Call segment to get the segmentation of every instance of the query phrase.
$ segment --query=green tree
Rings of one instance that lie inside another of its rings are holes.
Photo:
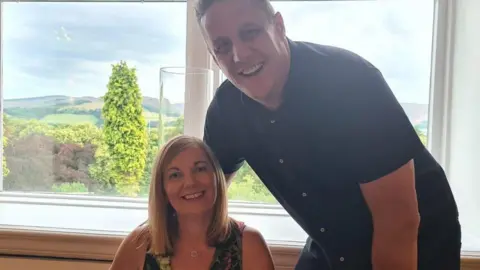
[[[7,146],[8,140],[5,134],[6,132],[5,121],[8,121],[6,116],[3,114],[2,113],[3,121],[2,120],[3,128],[3,132],[2,143],[3,149],[2,154],[3,152],[2,159],[2,167],[3,177],[7,176],[9,173],[9,169],[8,169],[4,151],[6,146]]]
[[[86,144],[92,144],[97,145],[101,142],[102,132],[98,127],[93,124],[89,123],[81,123],[83,124],[65,125],[60,125],[54,128],[48,129],[45,133],[45,135],[55,138],[57,142],[62,143],[71,143],[83,145]]]
[[[159,133],[155,130],[153,130],[148,133],[148,143],[147,152],[146,163],[143,176],[140,182],[140,196],[148,196],[152,173],[153,168],[155,164],[156,157],[160,147]]]
[[[421,141],[426,147],[427,143],[427,139],[428,139],[426,134],[425,133],[421,131],[419,127],[415,127],[415,130]]]
[[[164,137],[167,141],[176,136],[183,134],[184,126],[184,119],[183,115],[170,122],[169,121],[169,126],[162,129],[159,126],[158,130],[152,129],[148,134],[148,142],[146,164],[144,174],[140,183],[140,196],[148,196],[149,188],[151,180],[151,176],[153,168],[155,164],[156,157],[159,151],[162,144],[162,140],[160,138],[160,132],[163,130],[165,133]]]
[[[8,169],[6,160],[4,152],[3,151],[2,162],[2,167],[3,177],[6,177],[9,173],[9,169]],[[3,136],[3,149],[4,151],[6,144],[7,146],[7,137]]]
[[[167,127],[164,127],[165,137],[164,135],[165,142],[179,135],[183,134],[184,128],[184,116],[182,115],[178,117],[174,120],[170,122],[172,123]]]
[[[145,165],[147,141],[146,124],[143,114],[142,101],[142,96],[137,81],[136,71],[135,68],[129,68],[126,62],[122,61],[112,66],[112,73],[109,80],[107,94],[103,97],[104,101],[102,112],[104,120],[103,135],[104,133],[104,141],[108,155],[112,162],[112,178],[114,182],[116,190],[122,195],[135,196],[139,193],[139,182],[144,172]]]
[[[228,196],[230,200],[252,201],[266,203],[277,203],[276,199],[271,194],[269,190],[264,185],[248,163],[245,163],[236,173],[234,178],[228,190]]]

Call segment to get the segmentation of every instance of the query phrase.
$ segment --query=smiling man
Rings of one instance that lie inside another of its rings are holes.
[[[208,111],[205,126],[205,141],[214,151],[229,179],[247,161],[270,191],[307,233],[309,237],[296,267],[297,270],[317,269],[390,270],[460,270],[461,233],[456,203],[443,170],[421,142],[409,120],[378,69],[361,57],[344,49],[304,42],[296,42],[288,39],[281,14],[274,11],[268,0],[198,0],[196,7],[197,17],[208,47],[214,59],[228,79],[218,89]]]

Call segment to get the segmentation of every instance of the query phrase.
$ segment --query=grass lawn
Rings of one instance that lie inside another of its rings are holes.
[[[41,119],[42,122],[45,122],[51,124],[74,124],[87,123],[91,123],[95,125],[99,120],[98,118],[92,115],[86,114],[50,114]]]

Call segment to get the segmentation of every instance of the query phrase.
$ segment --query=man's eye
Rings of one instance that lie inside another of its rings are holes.
[[[242,38],[245,40],[250,40],[256,37],[260,32],[260,30],[258,29],[248,29],[250,30],[245,30],[242,34]]]
[[[219,54],[225,54],[229,52],[232,44],[231,45],[231,41],[227,40],[220,39],[222,40],[216,40],[214,47],[214,53]]]
[[[248,30],[247,33],[249,35],[255,35],[259,33],[259,30],[257,29],[250,29],[252,30]]]
[[[228,49],[227,46],[218,46],[214,48],[214,53],[217,54],[223,54],[228,53]]]

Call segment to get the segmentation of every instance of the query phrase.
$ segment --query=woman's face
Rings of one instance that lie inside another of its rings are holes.
[[[216,197],[216,187],[214,170],[204,150],[196,147],[192,147],[185,150],[176,156],[167,166],[163,176],[165,180],[164,187],[166,194],[170,203],[178,215],[189,214],[201,214],[210,211],[214,205]]]

